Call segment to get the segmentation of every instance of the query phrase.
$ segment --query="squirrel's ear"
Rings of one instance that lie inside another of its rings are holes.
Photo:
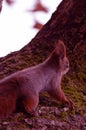
[[[62,58],[64,58],[66,55],[66,48],[63,42],[64,41],[58,40],[57,45],[56,43],[55,53]]]

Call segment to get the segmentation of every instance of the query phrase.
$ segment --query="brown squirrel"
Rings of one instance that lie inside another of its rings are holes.
[[[50,55],[44,62],[33,67],[30,67],[26,69],[19,71],[1,80],[0,81],[0,118],[7,117],[16,109],[16,104],[19,99],[21,99],[22,103],[23,106],[26,112],[34,115],[39,102],[39,95],[40,91],[44,90],[46,91],[57,100],[58,100],[64,103],[67,103],[70,109],[74,108],[73,107],[73,104],[71,100],[67,99],[64,93],[61,88],[61,81],[62,77],[69,69],[69,62],[66,56],[66,50],[65,46],[63,42],[59,40],[57,45],[53,51]]]

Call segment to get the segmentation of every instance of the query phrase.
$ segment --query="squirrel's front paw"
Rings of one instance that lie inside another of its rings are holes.
[[[67,104],[70,110],[73,110],[74,108],[74,104],[72,100],[70,99],[68,99]]]

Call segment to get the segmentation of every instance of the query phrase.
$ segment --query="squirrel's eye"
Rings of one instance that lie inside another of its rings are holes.
[[[66,68],[69,68],[69,64],[66,64]]]

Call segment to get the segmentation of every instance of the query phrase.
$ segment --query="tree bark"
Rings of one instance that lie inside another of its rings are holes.
[[[43,61],[49,54],[53,49],[58,40],[59,39],[63,40],[67,48],[67,54],[69,58],[71,66],[71,71],[77,72],[81,70],[85,75],[86,65],[86,61],[85,63],[86,55],[86,0],[63,0],[56,10],[52,15],[50,19],[43,27],[38,33],[33,40],[20,50],[12,53],[4,57],[0,58],[0,76],[1,78],[10,74],[17,71],[27,67],[30,66],[37,64]]]

